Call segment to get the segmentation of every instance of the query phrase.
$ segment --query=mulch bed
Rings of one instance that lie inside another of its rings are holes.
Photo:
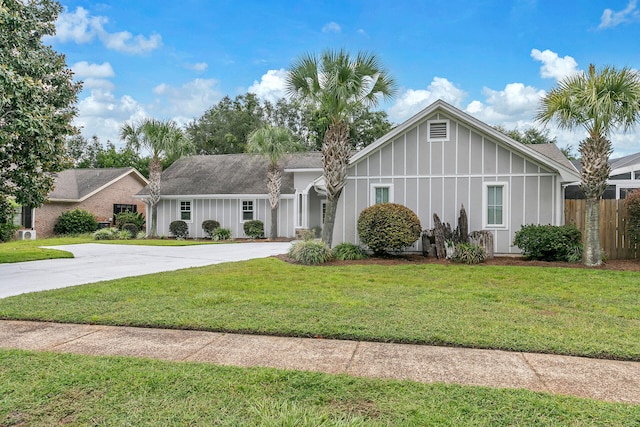
[[[640,260],[610,260],[598,267],[587,267],[580,263],[551,262],[527,260],[519,256],[497,256],[492,259],[486,261],[478,265],[511,266],[525,266],[548,267],[575,268],[583,268],[605,270],[634,271],[640,271]],[[425,257],[415,254],[405,255],[381,258],[370,258],[365,260],[349,261],[332,261],[322,264],[322,266],[370,265],[406,265],[425,264],[456,265],[449,260],[430,257]],[[292,259],[285,255],[280,255],[275,257],[289,263],[296,263]]]

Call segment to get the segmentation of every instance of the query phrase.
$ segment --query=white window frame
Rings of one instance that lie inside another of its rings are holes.
[[[427,120],[427,142],[437,142],[446,141],[450,139],[450,121],[447,119],[441,119],[437,120]],[[444,138],[431,138],[431,128],[432,124],[442,124],[443,122],[446,126],[446,134]]]
[[[245,223],[243,222],[255,220],[256,215],[255,214],[256,208],[256,204],[255,200],[247,199],[243,199],[240,203],[240,223]],[[244,213],[249,211],[245,211],[244,207],[247,202],[251,203],[252,210],[250,212],[252,213],[252,218],[250,219],[244,219]]]
[[[192,223],[193,221],[193,206],[194,208],[193,200],[184,200],[184,199],[178,201],[178,214],[179,220],[181,220],[187,223]],[[189,218],[191,219],[187,220],[182,218],[182,213],[185,212],[189,212]],[[189,203],[189,210],[187,211],[185,210],[183,211],[182,207],[183,203]]]
[[[483,213],[483,227],[490,229],[508,229],[509,223],[509,191],[508,182],[497,181],[495,182],[484,182],[483,185],[482,205]],[[502,224],[489,224],[488,211],[488,193],[490,187],[502,187]]]
[[[394,197],[393,184],[387,183],[375,183],[370,185],[370,201],[369,206],[376,204],[376,190],[380,188],[388,188],[388,203],[394,203]]]

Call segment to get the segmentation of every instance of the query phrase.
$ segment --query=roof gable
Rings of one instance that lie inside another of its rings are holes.
[[[441,112],[480,133],[488,136],[506,146],[527,159],[533,160],[542,165],[561,174],[563,181],[568,182],[579,180],[579,175],[575,168],[555,146],[546,148],[536,149],[531,145],[526,145],[514,140],[474,117],[441,100],[437,100],[433,103],[389,132],[369,146],[352,156],[351,165],[394,140],[398,136],[408,131],[436,113]]]
[[[129,175],[134,176],[143,186],[149,183],[136,169],[128,167],[129,168],[106,168],[84,169],[69,169],[56,174],[53,191],[48,196],[49,202],[81,202],[90,197],[123,178]]]

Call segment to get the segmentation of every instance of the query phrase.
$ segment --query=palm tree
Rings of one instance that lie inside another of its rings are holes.
[[[381,96],[387,100],[395,94],[396,89],[394,81],[381,65],[379,60],[373,53],[359,52],[354,58],[343,50],[336,51],[326,50],[319,55],[307,54],[303,55],[292,64],[287,77],[287,91],[290,96],[310,102],[327,113],[330,122],[323,139],[322,150],[324,177],[327,196],[326,214],[321,239],[331,247],[338,200],[345,184],[346,177],[351,151],[348,139],[350,115],[356,108],[363,106],[367,107],[376,106]]]
[[[266,180],[269,193],[269,198],[271,209],[271,215],[270,238],[273,239],[277,238],[277,211],[280,195],[282,172],[279,162],[285,154],[300,150],[301,146],[294,141],[292,133],[287,129],[280,127],[267,126],[254,130],[248,137],[247,152],[262,155],[267,157],[269,161]]]
[[[193,145],[179,126],[173,120],[163,121],[151,118],[147,118],[135,123],[124,123],[120,131],[121,138],[126,142],[127,146],[139,152],[141,148],[148,150],[151,154],[151,160],[149,166],[149,203],[151,210],[151,219],[150,236],[157,237],[157,205],[160,195],[160,178],[162,170],[161,160],[165,158],[176,159],[193,152]]]
[[[578,145],[582,160],[581,185],[587,201],[585,216],[585,230],[583,262],[590,267],[600,265],[602,261],[599,233],[600,206],[599,201],[606,187],[610,171],[608,161],[613,148],[608,138],[611,131],[619,127],[627,130],[640,120],[640,74],[636,71],[626,68],[619,70],[609,66],[598,70],[591,64],[588,73],[576,74],[565,78],[543,98],[536,119],[545,124],[552,120],[556,121],[560,128],[567,129],[583,127],[589,135]]]

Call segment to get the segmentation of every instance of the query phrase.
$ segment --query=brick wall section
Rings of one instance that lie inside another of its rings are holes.
[[[99,222],[108,221],[113,217],[113,204],[136,204],[139,212],[146,216],[145,205],[140,199],[134,199],[133,196],[146,186],[130,174],[129,174],[114,183],[108,187],[97,193],[80,203],[73,203],[47,202],[41,207],[36,209],[34,219],[37,237],[49,237],[53,235],[53,229],[60,215],[67,210],[72,210],[77,208],[86,210],[94,214],[94,215]]]

